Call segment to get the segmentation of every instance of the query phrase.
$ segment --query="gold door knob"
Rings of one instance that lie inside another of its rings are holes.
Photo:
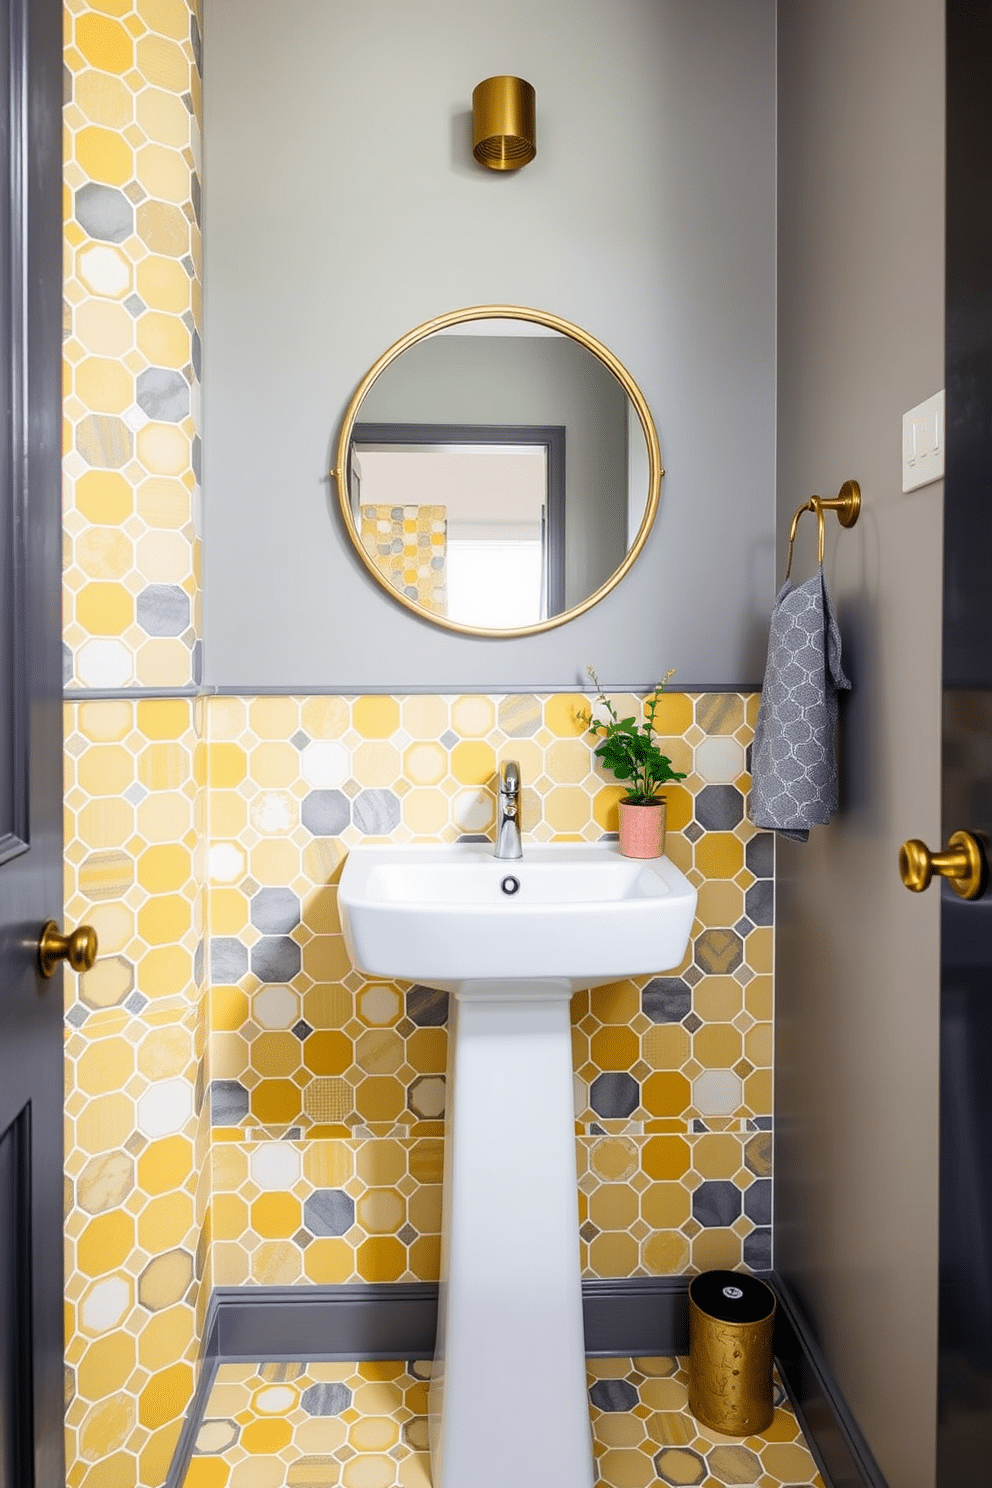
[[[91,970],[97,958],[98,944],[96,932],[91,926],[84,925],[69,934],[62,934],[54,920],[49,920],[42,928],[38,948],[41,973],[46,979],[51,977],[59,961],[65,960],[73,970],[79,973]]]
[[[934,874],[947,878],[956,894],[965,899],[975,899],[983,892],[987,877],[985,857],[981,846],[974,836],[964,831],[956,831],[950,837],[945,851],[933,853],[919,839],[910,839],[903,843],[899,855],[899,869],[903,884],[915,893],[927,889]]]

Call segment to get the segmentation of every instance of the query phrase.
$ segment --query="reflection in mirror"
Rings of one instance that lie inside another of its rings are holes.
[[[645,533],[656,502],[660,469],[654,432],[642,398],[616,359],[575,327],[566,334],[522,311],[511,316],[442,320],[400,342],[365,379],[342,429],[339,491],[351,534],[371,571],[406,603],[443,624],[485,634],[541,629],[605,593]]]
[[[389,584],[430,612],[464,625],[487,629],[533,626],[564,610],[565,429],[476,425],[361,424],[355,426],[351,467],[352,513],[364,547]]]

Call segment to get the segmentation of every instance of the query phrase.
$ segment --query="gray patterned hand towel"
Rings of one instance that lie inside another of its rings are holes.
[[[821,568],[817,575],[796,588],[787,579],[776,599],[772,614],[765,676],[753,746],[749,817],[755,826],[776,831],[793,841],[807,841],[810,827],[827,823],[838,805],[835,733],[837,718],[837,690],[851,688],[841,666],[841,640]]]

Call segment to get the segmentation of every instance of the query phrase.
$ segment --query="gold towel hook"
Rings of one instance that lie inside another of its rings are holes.
[[[837,497],[825,499],[813,494],[794,514],[790,528],[788,558],[785,579],[789,578],[793,561],[794,545],[800,519],[805,511],[815,512],[818,522],[818,562],[822,566],[825,550],[825,527],[824,512],[828,510],[835,511],[842,527],[849,528],[857,522],[861,506],[861,494],[858,481],[848,480],[843,484]]]

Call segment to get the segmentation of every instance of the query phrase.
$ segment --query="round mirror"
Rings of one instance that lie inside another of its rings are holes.
[[[574,618],[606,595],[629,569],[647,537],[656,512],[663,471],[657,434],[644,397],[619,360],[581,328],[550,314],[514,306],[480,306],[440,316],[411,331],[386,351],[364,377],[347,409],[339,437],[334,475],[347,530],[366,568],[401,604],[446,628],[475,635],[518,636],[539,632]]]

